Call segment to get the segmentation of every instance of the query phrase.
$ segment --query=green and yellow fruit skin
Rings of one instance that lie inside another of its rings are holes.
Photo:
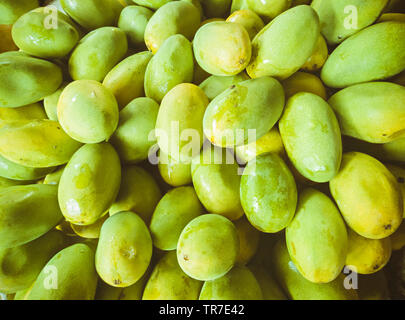
[[[106,215],[102,217],[94,223],[90,225],[77,225],[71,224],[71,227],[74,232],[79,236],[83,238],[90,239],[97,239],[99,238],[101,229],[104,223],[107,219],[110,216]]]
[[[55,92],[44,98],[43,103],[43,107],[45,111],[46,115],[49,120],[58,121],[57,112],[57,106],[59,98],[63,90],[68,84],[67,82],[64,82]]]
[[[405,218],[405,168],[398,166],[390,164],[386,164],[386,168],[393,174],[397,181],[400,187],[402,195],[403,200],[404,216]]]
[[[11,180],[3,177],[0,177],[0,190],[10,187],[15,186],[23,185],[27,185],[32,183],[32,181],[31,181]]]
[[[43,183],[46,184],[54,185],[58,185],[64,169],[64,166],[62,166],[54,171],[47,174],[44,178]]]
[[[30,120],[31,119],[47,119],[47,116],[41,103],[37,102],[29,105],[16,108],[0,108],[0,120],[3,121]]]
[[[371,156],[357,152],[350,152],[343,155],[342,165],[340,170],[336,177],[330,181],[330,191],[338,206],[348,226],[355,232],[364,237],[372,239],[382,239],[387,237],[394,233],[398,228],[402,221],[403,215],[403,201],[400,188],[395,178],[383,164]]]
[[[213,76],[215,75],[210,76],[202,82],[199,86],[205,93],[210,101],[230,87],[238,83],[249,79],[245,72],[232,76]]]
[[[303,70],[310,72],[314,72],[319,70],[322,68],[328,57],[328,48],[325,40],[320,34],[315,50],[302,67]]]
[[[104,223],[101,229],[99,242],[97,247],[96,256],[96,268],[99,275],[107,284],[116,287],[127,287],[136,283],[142,276],[145,272],[150,262],[152,254],[152,240],[147,227],[142,219],[137,215],[131,212],[120,212],[108,218]]]
[[[174,160],[173,158],[168,155],[164,154],[163,152],[159,151],[159,161],[158,166],[160,174],[164,181],[171,186],[178,187],[190,184],[192,183],[191,166],[191,161],[183,162]]]
[[[390,236],[392,248],[393,251],[397,251],[402,249],[405,245],[405,223],[401,223],[401,224],[397,230]]]
[[[237,230],[240,242],[240,247],[239,254],[235,262],[240,265],[246,265],[252,258],[256,253],[258,249],[259,245],[260,237],[260,232],[252,226],[245,216],[233,222]]]
[[[142,6],[155,10],[160,9],[158,8],[173,0],[132,0],[132,1],[140,6]]]
[[[144,33],[148,22],[152,16],[154,12],[147,8],[140,6],[136,6],[132,5],[127,7],[122,10],[118,22],[118,27],[123,30],[124,30],[127,35],[128,40],[129,44],[135,47],[140,48],[145,47],[144,38]]]
[[[381,15],[377,22],[381,22],[392,21],[405,22],[405,14],[403,13],[385,13]]]
[[[94,223],[106,213],[115,200],[119,190],[121,178],[121,167],[119,158],[113,147],[107,143],[89,144],[83,146],[74,154],[64,170],[59,184],[58,195],[59,204],[63,214],[68,221],[74,224],[81,225],[89,225]]]
[[[7,24],[12,24],[21,16],[27,12],[36,8],[40,5],[38,0],[22,0],[18,1],[12,0],[0,0],[0,25]]]
[[[238,10],[234,12],[228,17],[226,21],[229,22],[238,23],[242,25],[246,30],[248,33],[251,40],[255,37],[258,32],[265,26],[263,21],[254,11],[244,9],[246,10]]]
[[[286,99],[290,98],[296,94],[302,92],[307,92],[315,94],[319,96],[325,100],[327,99],[327,95],[325,87],[320,79],[315,75],[310,73],[298,71],[288,78],[282,81],[282,84],[285,91]]]
[[[142,277],[134,284],[128,287],[122,289],[121,295],[119,300],[134,300],[138,301],[142,300],[142,297],[144,290],[146,284],[149,279],[150,275],[150,265],[148,269]]]
[[[53,167],[45,168],[36,168],[24,166],[18,164],[8,160],[0,155],[0,176],[4,178],[13,180],[22,181],[31,181],[39,179],[44,177],[55,169]]]

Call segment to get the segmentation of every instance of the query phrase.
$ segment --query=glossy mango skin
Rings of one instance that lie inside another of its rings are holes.
[[[1,177],[0,178],[0,190],[10,187],[15,186],[31,184],[33,182],[29,181],[13,180],[7,178]]]
[[[101,82],[112,68],[124,57],[127,51],[128,47],[126,35],[124,31],[118,28],[112,27],[103,27],[92,31],[82,38],[72,53],[69,60],[69,72],[73,80],[93,80]]]
[[[278,16],[261,30],[252,41],[252,58],[247,70],[248,75],[252,78],[257,78],[263,76],[271,76],[282,80],[289,77],[301,68],[312,54],[316,47],[320,32],[319,20],[315,11],[310,7],[306,5],[302,5],[289,9]]]
[[[233,222],[238,232],[240,243],[240,247],[239,254],[235,262],[240,265],[246,265],[252,258],[256,253],[258,249],[259,245],[260,237],[260,232],[250,224],[246,217],[243,217]]]
[[[325,100],[327,99],[327,95],[326,90],[321,80],[315,75],[310,73],[298,71],[288,78],[281,82],[285,91],[286,99],[290,98],[296,94],[302,92],[307,92],[315,94],[319,96]]]
[[[144,87],[146,96],[153,99],[157,102],[160,103],[165,95],[175,86],[182,83],[193,82],[194,66],[192,46],[190,42],[182,34],[176,34],[166,39],[162,44],[159,50],[150,61],[146,69],[145,76]]]
[[[258,282],[253,273],[247,267],[241,266],[236,266],[225,275],[217,279],[205,282],[200,292],[199,300],[262,300],[263,298],[262,291]]]
[[[41,103],[37,102],[29,105],[16,108],[0,108],[0,120],[3,121],[27,120],[32,119],[47,119],[47,116]]]
[[[371,83],[358,84],[344,89],[338,92],[331,97],[328,102],[335,112],[341,126],[343,134],[362,140],[373,143],[386,143],[405,137],[405,87],[395,84],[387,82],[369,82]]]
[[[170,251],[159,261],[152,272],[143,292],[142,300],[197,300],[203,283],[200,281],[193,279],[186,275],[180,267],[177,261],[176,251]]]
[[[286,227],[286,243],[292,260],[299,271],[305,278],[314,283],[327,283],[336,279],[344,267],[346,257],[348,250],[348,239],[346,227],[342,218],[338,210],[330,198],[315,189],[305,189],[299,196],[296,215],[290,224]]]
[[[50,258],[64,247],[66,241],[62,232],[56,230],[52,230],[37,239],[20,246],[0,250],[0,262],[1,267],[0,272],[0,290],[3,292],[15,292],[29,288]]]
[[[119,193],[115,201],[109,210],[110,216],[121,211],[131,211],[136,213],[148,224],[157,204],[161,198],[162,194],[157,183],[151,175],[151,174],[142,168],[137,166],[125,166],[122,170],[122,179]]]
[[[26,299],[27,300],[93,300],[95,296],[97,281],[97,276],[94,263],[94,251],[87,245],[82,243],[78,243],[64,249],[58,253],[51,259],[40,273]],[[45,286],[50,285],[57,285],[57,289],[51,290]],[[52,283],[48,280],[52,275],[57,283]]]
[[[290,223],[294,216],[297,202],[297,191],[295,182],[293,176],[284,161],[277,155],[272,153],[260,155],[249,162],[242,176],[240,188],[240,197],[242,206],[250,223],[259,230],[266,233],[275,233],[284,229]]]
[[[328,43],[332,45],[341,43],[342,41],[373,23],[379,16],[390,0],[375,0],[367,1],[355,0],[331,1],[313,0],[311,6],[317,13],[319,17],[321,25],[321,31]]]
[[[46,114],[49,120],[58,121],[57,112],[57,106],[59,98],[63,90],[68,84],[67,82],[64,82],[55,92],[48,96],[44,98],[43,103]]]
[[[59,67],[51,62],[31,57],[27,55],[17,52],[0,53],[0,107],[19,107],[28,105],[41,100],[45,97],[57,90],[62,82],[62,73]]]
[[[230,76],[235,75],[243,71],[247,66],[251,58],[251,45],[249,35],[242,25],[230,22],[216,21],[203,25],[197,32],[193,41],[193,48],[196,60],[203,70],[213,75],[222,76]]]
[[[23,0],[17,2],[13,0],[0,0],[0,24],[12,24],[21,16],[25,13],[38,7],[40,2],[37,0]]]
[[[152,16],[154,12],[147,8],[140,6],[128,6],[122,10],[119,18],[118,25],[120,29],[124,30],[127,35],[129,44],[135,47],[145,47],[144,38],[144,33],[148,22]]]
[[[63,214],[68,221],[74,224],[81,225],[89,225],[95,222],[106,213],[115,200],[118,193],[121,179],[121,167],[118,155],[112,146],[106,142],[99,144],[88,144],[83,146],[74,154],[64,170],[59,184],[58,195],[59,204]]]
[[[395,178],[384,165],[374,158],[368,155],[357,152],[350,152],[343,155],[341,168],[337,176],[330,181],[330,191],[338,206],[348,226],[361,236],[372,239],[382,239],[388,237],[397,230],[402,221],[403,213],[403,201],[400,188]]]
[[[55,169],[53,167],[47,168],[36,168],[23,166],[8,160],[0,155],[0,176],[8,179],[20,181],[29,181],[36,180],[42,178],[49,173]]]
[[[117,100],[120,109],[124,108],[127,105],[133,100],[139,97],[144,97],[144,82],[145,72],[152,55],[149,51],[145,51],[133,55],[125,59],[116,65],[106,76],[103,81],[103,85],[113,93]]]
[[[200,13],[197,7],[190,3],[183,1],[171,1],[160,7],[151,18],[148,23],[145,30],[144,37],[145,42],[149,50],[154,54],[155,54],[166,39],[172,35],[177,34],[182,34],[190,41],[193,39],[194,35],[198,28],[200,23]]]
[[[284,290],[292,300],[358,300],[358,296],[355,290],[347,290],[344,286],[345,275],[341,274],[334,281],[327,283],[314,283],[309,281],[302,276],[291,259],[284,240],[279,240],[275,246],[272,255],[272,259],[274,262],[274,273],[277,279]]]
[[[159,8],[165,4],[173,0],[131,0],[135,3],[141,6],[142,6],[155,10]]]
[[[249,38],[252,40],[261,29],[265,26],[263,21],[254,11],[250,10],[238,10],[234,12],[225,20],[228,22],[239,23],[245,28],[249,35]]]
[[[108,218],[104,223],[101,229],[99,242],[97,247],[96,256],[96,268],[99,275],[105,282],[112,286],[119,287],[127,287],[137,282],[145,272],[150,262],[152,254],[152,240],[148,229],[143,220],[137,215],[131,212],[120,212]]]
[[[342,88],[359,83],[385,79],[400,73],[405,67],[405,45],[403,39],[405,36],[405,23],[401,22],[390,21],[373,25],[361,31],[347,39],[336,48],[330,55],[322,69],[321,76],[322,81],[329,87],[338,88]]]
[[[276,79],[268,77],[262,77],[257,79],[252,79],[237,83],[226,90],[213,99],[208,106],[203,119],[204,133],[209,140],[215,145],[222,147],[232,147],[246,144],[249,140],[249,130],[255,129],[255,139],[257,140],[269,131],[276,123],[279,119],[283,110],[285,101],[283,89],[281,85]]]
[[[311,93],[298,93],[289,99],[283,115],[279,123],[280,133],[287,153],[289,158],[299,172],[307,179],[320,183],[330,181],[337,173],[340,166],[342,154],[342,143],[339,125],[335,115],[329,105],[323,99],[316,95]]]
[[[190,184],[192,183],[191,166],[191,161],[185,162],[176,161],[176,160],[160,151],[159,152],[159,158],[161,159],[158,164],[159,171],[161,176],[166,183],[172,186],[177,187]]]
[[[84,226],[71,224],[71,227],[74,232],[79,236],[83,238],[90,239],[97,239],[99,238],[101,229],[104,223],[107,219],[108,218],[108,214],[106,214],[94,223],[90,225],[86,225]]]
[[[45,184],[58,185],[62,174],[65,167],[63,166],[50,173],[47,174],[44,178],[43,183]]]
[[[123,8],[119,1],[115,0],[61,0],[60,3],[64,11],[74,20],[84,28],[88,30],[92,30],[106,26],[111,26],[116,25],[120,14]]]
[[[82,144],[72,139],[63,131],[58,122],[49,120],[22,120],[9,122],[0,129],[0,154],[8,160],[24,166],[39,168],[47,168],[65,164]]]
[[[210,101],[220,94],[233,85],[235,85],[240,82],[247,80],[250,78],[243,72],[233,76],[213,76],[215,75],[210,76],[202,82],[199,86],[205,93]]]
[[[400,187],[402,195],[403,200],[404,216],[405,218],[405,168],[403,167],[398,166],[390,164],[386,164],[387,169],[393,174],[397,181]]]
[[[151,219],[149,227],[153,241],[154,246],[162,250],[166,250],[167,251],[176,249],[178,240],[183,229],[189,222],[204,212],[204,210],[193,187],[180,187],[171,190],[163,196],[157,205]]]
[[[6,248],[15,247],[27,243],[40,237],[58,224],[63,218],[57,202],[57,187],[48,185],[34,184],[35,185],[15,186],[0,190],[0,248]]]
[[[262,17],[265,22],[268,22],[276,17],[286,10],[290,8],[292,0],[239,0],[233,0],[232,3],[231,11],[234,12],[238,10],[248,9],[253,11],[257,14]]]
[[[225,149],[210,147],[203,150],[200,155],[193,158],[191,167],[192,179],[195,190],[201,202],[207,210],[209,212],[225,216],[231,220],[237,220],[244,214],[239,197],[239,190],[241,178],[238,172],[239,168],[231,153]]]
[[[328,57],[328,48],[325,40],[323,36],[321,34],[318,39],[317,45],[314,51],[303,66],[302,67],[303,70],[311,72],[317,71],[321,69],[326,61]]]
[[[206,214],[198,217],[189,222],[182,232],[179,239],[177,247],[177,257],[179,265],[186,274],[192,278],[203,281],[213,280],[223,276],[233,267],[239,252],[239,240],[236,228],[231,221],[221,215],[213,214]]]

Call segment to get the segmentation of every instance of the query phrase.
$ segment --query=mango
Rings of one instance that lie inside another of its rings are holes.
[[[145,47],[144,38],[145,29],[148,22],[152,16],[154,12],[147,8],[140,6],[136,6],[132,5],[124,8],[121,12],[118,22],[118,27],[123,30],[124,30],[127,35],[128,40],[129,44],[137,48],[141,48]]]
[[[381,22],[392,21],[405,22],[405,14],[403,13],[383,13],[379,18],[377,22],[379,23]]]
[[[205,93],[210,101],[230,87],[238,83],[250,79],[243,71],[242,73],[232,76],[215,76],[213,75],[204,80],[199,86]]]
[[[45,168],[36,168],[24,166],[18,164],[8,160],[0,155],[0,176],[4,178],[21,181],[30,181],[39,179],[44,177],[55,169],[53,167]]]
[[[21,16],[25,13],[29,11],[38,7],[40,2],[37,0],[21,0],[17,2],[14,0],[0,0],[0,24],[12,24]]]
[[[392,248],[392,251],[397,251],[402,249],[405,245],[405,224],[403,223],[401,223],[401,224],[397,230],[390,236]]]
[[[238,10],[234,12],[225,20],[228,22],[239,23],[245,28],[249,35],[249,38],[252,40],[261,29],[265,26],[263,21],[254,11],[250,10]]]
[[[63,166],[50,173],[47,174],[44,178],[43,183],[45,184],[58,185],[64,169],[65,167]]]
[[[344,154],[340,171],[335,178],[330,181],[330,191],[338,206],[348,226],[355,232],[364,237],[371,239],[382,239],[388,237],[396,231],[402,222],[403,214],[403,201],[400,188],[395,178],[383,164],[371,156],[358,152],[350,152]]]
[[[0,24],[0,35],[1,39],[0,44],[0,53],[18,50],[18,48],[13,41],[11,32],[12,30],[12,25],[6,24]]]
[[[200,0],[205,14],[208,18],[221,17],[225,17],[229,12],[231,5],[232,0]]]
[[[84,225],[86,226],[81,225],[77,225],[71,224],[71,227],[74,232],[79,236],[83,238],[90,239],[98,239],[100,235],[100,233],[102,226],[107,219],[109,215],[105,215],[102,217],[94,223],[90,225]]]
[[[174,187],[179,187],[185,185],[192,184],[191,167],[191,161],[185,162],[176,161],[176,160],[160,151],[159,152],[159,159],[158,168],[161,176],[166,183]]]
[[[259,245],[260,237],[260,232],[252,226],[245,216],[233,222],[237,230],[240,242],[240,247],[239,254],[235,262],[240,265],[246,265],[252,258],[256,253],[258,249]]]
[[[58,196],[59,203],[62,213],[69,222],[79,225],[89,225],[94,223],[106,213],[115,200],[119,190],[121,178],[121,167],[118,155],[112,146],[106,142],[99,144],[87,144],[80,148],[73,156],[65,168],[59,183]]]
[[[328,57],[328,48],[325,39],[320,35],[315,49],[311,56],[310,56],[306,62],[302,67],[303,70],[311,72],[317,71],[321,69],[325,63]]]
[[[308,179],[320,183],[330,181],[337,173],[340,166],[342,154],[342,143],[339,124],[333,111],[329,105],[321,98],[314,94],[305,92],[296,94],[288,100],[284,113],[279,123],[280,133],[287,153],[289,158],[298,172]]]
[[[281,82],[285,91],[286,99],[290,98],[296,94],[302,92],[307,92],[315,94],[319,96],[325,100],[327,99],[327,95],[326,90],[321,80],[315,75],[310,73],[300,71],[295,73],[291,76]]]
[[[247,68],[248,75],[252,78],[256,78],[264,76],[271,76],[282,80],[287,78],[299,70],[313,53],[316,47],[320,32],[319,20],[315,11],[310,6],[302,5],[290,9],[284,12],[275,18],[258,33],[252,42],[252,58]]]
[[[0,120],[3,121],[28,120],[31,119],[47,119],[46,112],[45,114],[44,108],[40,102],[29,104],[29,105],[16,108],[0,108]]]
[[[146,284],[149,279],[150,275],[150,265],[148,269],[145,273],[136,283],[131,286],[124,288],[120,288],[122,289],[120,297],[119,301],[120,300],[134,300],[138,301],[142,300],[142,297],[144,290]]]
[[[96,256],[96,268],[99,275],[107,284],[116,287],[127,287],[137,282],[145,272],[150,262],[152,254],[152,240],[146,225],[139,216],[131,212],[120,212],[108,218],[104,223],[101,229],[99,242],[97,247]]]
[[[165,4],[173,0],[131,0],[135,3],[141,6],[143,6],[154,10],[158,9]]]
[[[55,92],[48,96],[44,98],[43,103],[46,115],[49,120],[58,121],[57,112],[57,106],[59,98],[61,94],[64,89],[68,84],[67,82],[64,82]]]
[[[31,181],[15,180],[7,179],[9,178],[0,177],[0,190],[13,186],[25,185],[33,183]]]
[[[401,190],[403,200],[404,216],[405,218],[405,169],[402,167],[397,166],[389,164],[386,164],[386,168],[393,174],[396,179]]]
[[[259,284],[260,285],[263,297],[263,300],[287,300],[285,293],[281,289],[270,272],[266,268],[261,265],[257,264],[252,264],[248,267],[253,273]]]

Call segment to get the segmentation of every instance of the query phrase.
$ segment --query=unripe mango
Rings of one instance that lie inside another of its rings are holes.
[[[246,30],[248,33],[251,40],[255,37],[258,32],[265,26],[262,19],[253,11],[251,10],[238,10],[234,12],[225,20],[228,22],[238,23],[242,25]]]
[[[39,0],[22,0],[18,1],[12,0],[0,0],[0,25],[5,24],[13,24],[20,16],[29,11],[38,7],[39,5]]]
[[[141,6],[142,6],[155,10],[159,8],[165,4],[173,0],[131,0],[135,3]]]
[[[310,73],[298,71],[288,78],[282,81],[282,84],[284,88],[287,100],[296,94],[302,92],[307,92],[315,94],[319,96],[325,100],[327,99],[327,95],[326,90],[321,80],[315,75]]]
[[[172,186],[177,187],[190,184],[192,183],[191,168],[191,161],[183,162],[177,161],[168,155],[164,154],[163,152],[159,151],[159,161],[158,166],[160,174],[164,181],[168,184]]]
[[[236,263],[240,265],[246,265],[252,258],[256,253],[258,249],[259,245],[260,237],[260,232],[250,224],[246,217],[243,217],[233,222],[237,230],[240,242],[240,247],[239,254],[237,258]]]
[[[0,176],[4,178],[15,180],[24,181],[29,181],[36,180],[42,178],[49,173],[55,169],[53,167],[45,168],[36,168],[23,166],[8,160],[2,156],[0,156]]]
[[[211,76],[204,80],[199,86],[205,93],[210,101],[227,89],[233,85],[235,85],[240,82],[247,80],[250,78],[243,72],[233,76]]]
[[[145,47],[144,38],[144,33],[148,22],[152,16],[154,12],[146,7],[130,5],[122,10],[119,18],[118,25],[120,29],[124,30],[127,35],[128,40],[129,44],[139,48]],[[142,2],[141,0],[137,2]]]

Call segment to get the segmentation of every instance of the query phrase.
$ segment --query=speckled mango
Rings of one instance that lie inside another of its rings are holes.
[[[210,101],[230,87],[238,83],[249,79],[245,72],[232,76],[215,76],[213,75],[204,80],[199,86],[205,93]]]
[[[18,1],[12,0],[0,0],[0,25],[5,24],[13,24],[19,17],[25,13],[38,7],[40,2],[37,0],[22,0]]]

